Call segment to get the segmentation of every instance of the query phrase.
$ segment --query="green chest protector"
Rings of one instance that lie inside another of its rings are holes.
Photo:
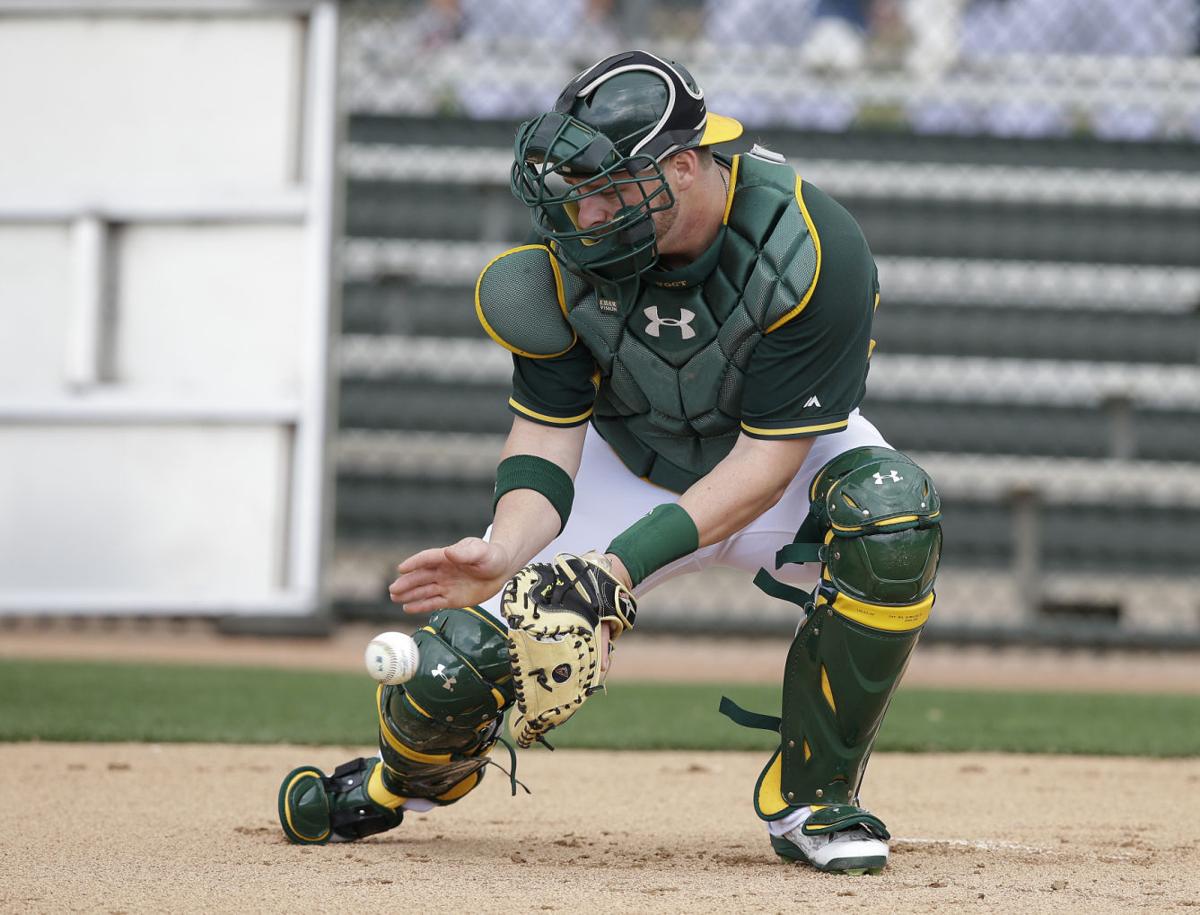
[[[635,283],[598,289],[559,267],[548,248],[530,245],[507,252],[486,267],[477,286],[477,310],[490,335],[511,351],[533,358],[548,358],[565,352],[579,339],[589,348],[600,373],[592,423],[633,473],[674,491],[683,491],[728,455],[738,435],[745,373],[757,341],[801,312],[815,288],[820,268],[820,243],[804,205],[798,177],[789,165],[747,155],[732,159],[732,191],[719,235],[698,260],[677,271],[648,271]]]

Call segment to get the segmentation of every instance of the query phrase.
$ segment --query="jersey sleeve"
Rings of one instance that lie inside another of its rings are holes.
[[[742,406],[741,431],[753,437],[765,439],[801,438],[837,432],[847,427],[850,414],[863,400],[872,347],[871,328],[879,287],[874,261],[858,226],[843,208],[826,195],[806,184],[803,195],[821,242],[822,266],[811,299],[799,314],[758,341],[748,366]]]
[[[596,387],[593,380],[596,370],[594,359],[585,345],[578,341],[565,353],[556,357],[535,359],[513,354],[514,369],[509,408],[516,414],[528,420],[545,425],[565,427],[580,425],[590,418],[596,393]]]

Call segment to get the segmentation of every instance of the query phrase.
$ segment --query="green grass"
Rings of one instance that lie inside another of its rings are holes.
[[[0,661],[0,740],[208,742],[367,744],[375,741],[371,683],[361,674],[222,667],[85,663],[64,672],[60,665],[42,661]],[[877,749],[908,751],[1007,751],[1162,756],[1200,755],[1200,696],[951,691],[912,688],[900,690],[881,734]],[[768,749],[773,735],[736,726],[715,711],[723,693],[752,711],[777,712],[777,687],[619,683],[607,695],[591,699],[574,720],[551,738],[556,746],[625,749]]]

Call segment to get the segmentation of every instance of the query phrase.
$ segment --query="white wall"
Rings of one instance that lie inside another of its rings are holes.
[[[146,389],[169,390],[181,396],[197,394],[232,396],[299,396],[301,376],[300,327],[304,289],[304,239],[301,227],[257,226],[160,226],[127,227],[116,234],[114,250],[117,314],[114,373],[118,382]]]
[[[101,191],[169,188],[197,190],[280,187],[295,179],[304,26],[299,18],[93,17],[16,18],[0,20],[0,123],[8,137],[0,147],[0,192],[51,186],[56,190]]]
[[[69,229],[64,225],[28,226],[0,225],[0,395],[60,393],[64,386],[71,289],[71,250]],[[0,147],[5,144],[0,133]]]
[[[120,11],[120,4],[74,4],[76,12],[40,16],[27,5],[0,0],[0,613],[75,611],[127,597],[142,611],[224,613],[243,602],[269,613],[319,610],[319,550],[325,390],[331,178],[334,4],[317,3],[321,26],[294,5],[229,14],[229,3],[184,2],[148,15]]]
[[[280,584],[286,500],[288,434],[277,429],[103,426],[0,429],[0,502],[6,514],[0,521],[0,579],[8,589],[25,592],[105,591],[116,594],[154,592],[204,598],[267,598]]]

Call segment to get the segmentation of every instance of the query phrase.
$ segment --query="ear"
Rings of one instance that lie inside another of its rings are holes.
[[[686,191],[695,183],[699,176],[700,166],[699,158],[694,149],[688,149],[672,155],[666,163],[669,169],[670,183],[676,191]]]

